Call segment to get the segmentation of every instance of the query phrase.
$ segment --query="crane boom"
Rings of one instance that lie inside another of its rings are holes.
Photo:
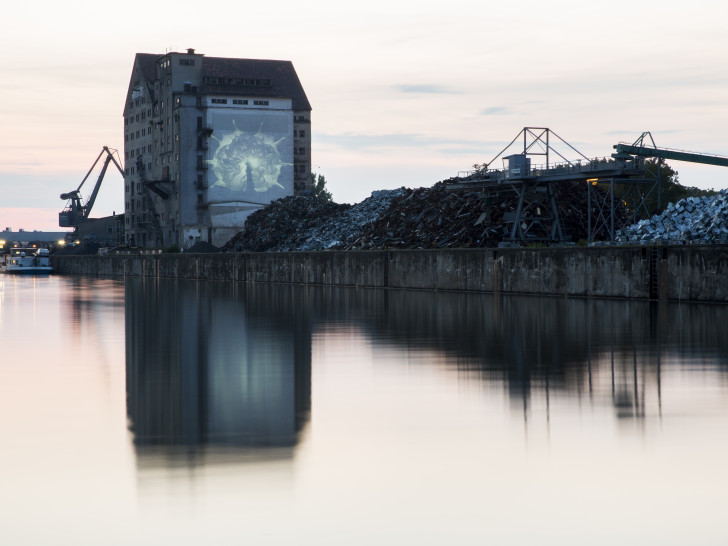
[[[628,154],[634,156],[666,159],[728,167],[728,157],[691,152],[687,152],[661,148],[624,144],[613,145],[617,154]]]
[[[113,163],[122,175],[124,175],[124,170],[114,156],[116,150],[112,150],[104,146],[84,178],[76,189],[60,195],[61,199],[69,201],[63,211],[59,213],[59,227],[76,227],[88,219],[100,189],[100,187],[110,163]],[[105,153],[106,157],[95,185],[89,198],[85,205],[83,204],[80,192],[81,188],[94,170]]]

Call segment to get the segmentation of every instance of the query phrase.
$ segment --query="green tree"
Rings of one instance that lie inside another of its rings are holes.
[[[715,195],[716,191],[712,189],[704,190],[696,187],[684,186],[679,183],[678,172],[663,161],[659,168],[660,188],[660,205],[658,210],[656,193],[647,199],[647,204],[650,210],[653,214],[662,212],[667,206],[671,202],[675,203],[680,200],[689,197],[698,197]],[[645,178],[657,179],[658,175],[658,160],[654,159],[647,159],[645,162]]]
[[[326,188],[326,180],[324,176],[320,174],[316,175],[315,173],[311,173],[311,190],[314,195],[319,198],[325,201],[333,201],[332,195]]]

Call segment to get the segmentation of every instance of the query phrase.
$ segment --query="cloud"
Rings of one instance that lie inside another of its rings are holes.
[[[397,90],[403,93],[437,94],[456,94],[460,92],[451,89],[436,85],[426,84],[406,84],[395,86]]]
[[[489,116],[492,115],[502,115],[510,112],[509,111],[506,107],[490,107],[481,111],[481,115]]]
[[[481,154],[487,149],[500,143],[489,142],[461,139],[451,139],[426,136],[422,134],[409,133],[368,134],[346,132],[337,134],[325,133],[316,133],[315,137],[316,143],[333,146],[359,152],[367,153],[406,148],[413,148],[450,155],[471,154]]]

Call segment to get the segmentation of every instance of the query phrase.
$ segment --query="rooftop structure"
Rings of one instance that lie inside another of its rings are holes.
[[[275,199],[304,191],[311,185],[311,107],[293,66],[290,61],[240,59],[207,57],[189,48],[185,53],[172,52],[161,55],[138,53],[135,58],[124,111],[125,158],[125,237],[128,244],[144,247],[191,246],[200,240],[220,247],[240,230],[247,216]]]

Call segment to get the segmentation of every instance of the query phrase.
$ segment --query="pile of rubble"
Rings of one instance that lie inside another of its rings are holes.
[[[503,222],[506,215],[517,209],[517,196],[505,197],[487,207],[479,193],[448,191],[446,182],[440,182],[428,188],[384,190],[373,192],[370,197],[355,205],[341,205],[321,200],[311,195],[287,197],[276,201],[249,216],[242,231],[222,248],[226,251],[298,251],[336,249],[441,248],[495,247],[510,235],[512,224]],[[563,227],[568,237],[576,242],[587,237],[587,201],[586,186],[555,185]]]
[[[663,212],[647,220],[641,220],[636,224],[623,228],[616,233],[615,241],[625,243],[644,243],[655,242],[684,244],[689,243],[728,243],[728,194],[725,189],[712,196],[696,197],[690,197],[680,200],[676,204],[670,203]]]
[[[347,204],[338,204],[320,199],[312,195],[288,196],[277,200],[251,214],[245,222],[244,229],[223,246],[221,250],[234,252],[247,251],[257,252],[268,251],[281,251],[299,249],[303,247],[309,238],[311,232],[333,217],[352,207]]]
[[[355,205],[339,204],[325,201],[311,195],[287,197],[276,201],[254,213],[247,219],[243,230],[224,246],[223,251],[294,251],[321,250],[345,246],[349,240],[357,238],[360,231],[372,222],[376,221],[390,206],[393,200],[405,194],[408,190],[401,188],[394,190],[383,190],[373,192],[370,197]]]
[[[448,191],[443,183],[439,183],[430,188],[402,189],[399,195],[393,198],[389,207],[374,221],[362,227],[355,236],[341,243],[337,248],[346,249],[417,248],[439,248],[488,246],[494,240],[501,240],[502,228],[487,227],[484,221],[486,217],[484,205],[478,194],[470,192],[465,194]]]

